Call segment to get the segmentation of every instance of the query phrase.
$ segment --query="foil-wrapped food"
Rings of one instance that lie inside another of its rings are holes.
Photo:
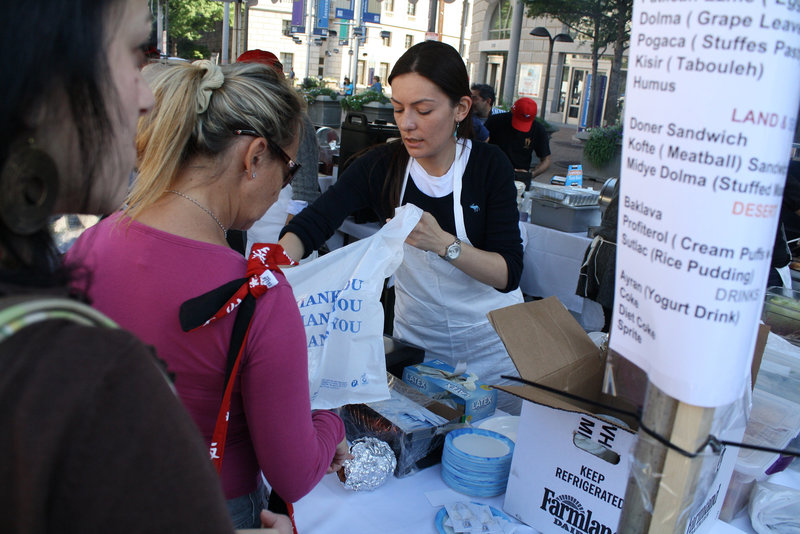
[[[356,440],[350,445],[350,452],[355,458],[345,461],[338,474],[345,488],[356,491],[373,490],[381,486],[393,473],[396,467],[396,458],[394,452],[387,443],[376,438],[364,437]]]

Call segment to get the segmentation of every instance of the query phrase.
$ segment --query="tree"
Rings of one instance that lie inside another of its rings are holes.
[[[630,25],[632,14],[632,0],[614,0],[614,10],[612,14],[612,19],[614,39],[614,50],[608,87],[608,91],[605,115],[606,124],[613,124],[617,122],[619,115],[619,98],[621,94],[622,74],[622,62],[624,50],[629,47],[630,35]]]
[[[619,62],[612,64],[611,79],[609,83],[609,101],[611,101],[611,91],[616,92],[613,101],[615,107],[612,113],[616,118],[616,102],[618,98],[621,78],[622,50],[629,39],[630,32],[629,25],[632,0],[521,0],[526,7],[526,14],[532,18],[544,16],[558,20],[574,32],[587,38],[591,43],[591,57],[592,61],[591,80],[597,80],[597,75],[599,58],[611,42],[615,42],[615,59]],[[587,127],[599,126],[595,122],[596,110],[599,103],[599,84],[593,82],[591,86],[587,119]]]
[[[215,24],[221,21],[223,16],[223,3],[210,0],[161,0],[168,4],[168,35],[171,55],[191,59],[209,58],[210,53],[207,47],[196,42],[204,35],[215,30]]]

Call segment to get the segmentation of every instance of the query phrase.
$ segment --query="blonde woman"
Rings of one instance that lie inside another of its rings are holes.
[[[177,391],[209,444],[212,458],[219,452],[211,441],[225,381],[227,355],[236,313],[225,315],[207,326],[185,334],[179,322],[179,307],[186,301],[246,275],[247,261],[224,241],[229,228],[246,230],[265,213],[297,171],[296,159],[301,103],[292,89],[268,67],[258,64],[236,64],[219,67],[207,61],[167,68],[154,77],[155,108],[140,121],[137,142],[140,170],[125,210],[87,231],[70,251],[70,257],[89,267],[86,290],[96,307],[155,347],[175,375]],[[287,502],[295,502],[311,490],[325,473],[337,469],[347,454],[343,423],[332,411],[310,411],[305,335],[300,315],[286,279],[276,270],[273,275],[276,284],[258,299],[234,383],[220,477],[235,528],[256,527],[265,496],[258,473],[262,470],[272,488]]]

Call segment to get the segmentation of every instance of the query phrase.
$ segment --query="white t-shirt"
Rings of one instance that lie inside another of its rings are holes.
[[[444,175],[438,177],[429,175],[419,163],[415,159],[412,163],[410,171],[411,177],[419,190],[426,195],[435,198],[441,198],[453,192],[453,183],[454,179],[453,172],[455,161],[451,165]],[[465,167],[471,151],[471,140],[459,140],[457,148],[457,156],[462,159]]]

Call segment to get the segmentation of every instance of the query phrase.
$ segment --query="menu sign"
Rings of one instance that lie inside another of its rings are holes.
[[[618,222],[615,300],[611,347],[647,371],[651,381],[668,394],[686,403],[711,407],[735,401],[745,383],[764,296],[800,97],[800,3],[795,0],[634,0],[626,95]]]

